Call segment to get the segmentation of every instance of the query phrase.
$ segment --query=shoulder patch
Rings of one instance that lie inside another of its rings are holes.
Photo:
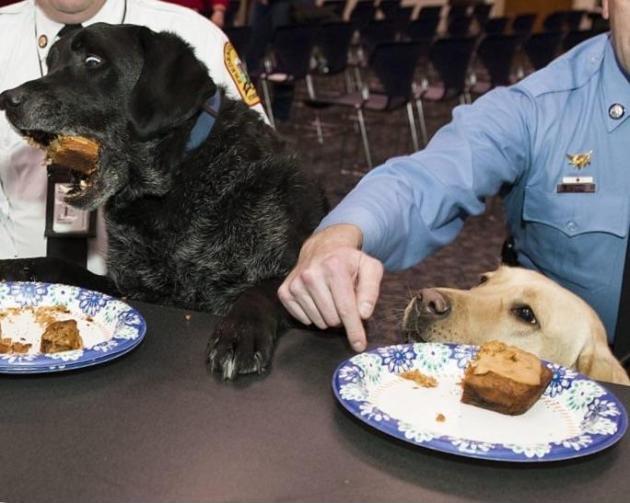
[[[229,41],[224,44],[224,62],[227,70],[239,91],[240,94],[244,102],[250,107],[260,103],[255,87],[244,68],[241,60],[232,44]]]

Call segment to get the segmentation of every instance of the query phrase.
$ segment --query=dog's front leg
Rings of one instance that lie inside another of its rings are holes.
[[[211,337],[208,347],[208,364],[211,371],[220,373],[224,380],[233,380],[240,374],[256,373],[261,374],[267,371],[271,363],[275,342],[279,334],[284,328],[288,317],[277,297],[276,291],[283,279],[271,279],[249,288],[240,295],[227,314],[221,321]]]

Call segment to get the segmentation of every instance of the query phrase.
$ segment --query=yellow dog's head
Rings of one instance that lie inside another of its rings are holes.
[[[577,296],[541,274],[527,269],[502,266],[496,271],[484,274],[479,285],[469,290],[442,288],[423,289],[416,294],[406,307],[403,322],[403,329],[410,339],[432,342],[448,342],[472,344],[481,344],[490,340],[499,340],[530,352],[543,359],[574,368],[596,379],[625,384],[630,384],[627,374],[612,354],[608,346],[604,326],[592,308]]]

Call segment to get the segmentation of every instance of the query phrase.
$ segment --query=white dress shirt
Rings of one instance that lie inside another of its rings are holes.
[[[0,259],[46,256],[45,218],[47,179],[43,152],[28,145],[7,121],[4,112],[0,112]],[[192,45],[198,58],[205,63],[214,82],[227,87],[228,95],[240,100],[239,89],[227,69],[224,59],[224,47],[228,39],[223,32],[207,19],[188,9],[169,3],[152,0],[107,0],[101,10],[91,19],[83,23],[84,27],[99,22],[114,24],[122,23],[144,25],[156,31],[170,31],[176,33]],[[41,77],[46,71],[45,58],[63,25],[49,19],[35,4],[35,0],[26,0],[0,9],[0,92],[18,86],[27,81]],[[88,267],[92,272],[104,274],[107,245],[104,221],[99,214],[96,238],[89,240]],[[258,103],[252,106],[266,119],[262,106]]]

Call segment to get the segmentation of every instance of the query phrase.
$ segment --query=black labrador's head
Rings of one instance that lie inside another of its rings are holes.
[[[0,110],[5,110],[8,120],[25,136],[46,147],[58,136],[82,136],[100,143],[98,168],[89,175],[74,173],[75,182],[66,197],[67,202],[81,208],[92,209],[104,204],[110,197],[126,189],[138,195],[155,187],[159,169],[147,153],[154,150],[155,145],[196,116],[200,107],[217,90],[205,66],[197,60],[191,47],[175,35],[167,32],[156,33],[145,27],[129,25],[110,25],[99,23],[65,36],[51,47],[47,61],[49,71],[47,75],[0,94]]]

